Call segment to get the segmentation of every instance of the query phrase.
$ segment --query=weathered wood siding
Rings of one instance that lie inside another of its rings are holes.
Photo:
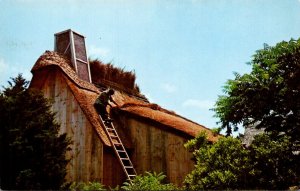
[[[42,90],[45,96],[46,97],[53,101],[53,111],[57,112],[56,117],[57,121],[61,124],[60,132],[68,134],[72,141],[71,150],[67,153],[67,157],[71,159],[71,160],[67,168],[68,172],[66,177],[68,181],[103,181],[103,145],[100,139],[88,120],[76,100],[70,89],[67,85],[63,76],[58,72],[52,71],[44,83]]]
[[[142,174],[146,171],[165,172],[163,173],[167,175],[168,181],[176,184],[181,185],[186,175],[191,172],[194,167],[194,163],[191,159],[193,155],[185,149],[183,145],[186,143],[187,139],[174,133],[162,129],[153,125],[145,123],[144,121],[126,117],[122,117],[123,123],[126,125],[126,129],[130,132],[130,137],[132,140],[133,148],[133,152],[131,158],[135,166],[136,170],[138,174]]]
[[[111,147],[104,147],[104,151],[103,170],[103,179],[104,177],[103,184],[106,185],[107,185],[113,188],[117,186],[118,185],[122,186],[122,183],[126,181],[126,176],[118,159],[114,151]]]
[[[56,112],[56,119],[61,125],[60,133],[67,133],[73,142],[71,148],[67,155],[71,160],[67,168],[68,172],[67,177],[67,181],[99,181],[108,186],[114,187],[123,183],[126,178],[121,166],[112,148],[104,146],[97,134],[83,112],[78,103],[71,90],[68,86],[62,73],[54,69],[49,69],[48,77],[45,80],[41,89],[46,97],[53,101],[52,109]],[[146,171],[164,172],[170,182],[181,185],[186,175],[193,169],[194,165],[193,161],[191,160],[192,156],[183,146],[187,139],[186,137],[174,132],[162,128],[155,124],[126,115],[120,115],[120,124],[115,124],[123,141],[127,142],[126,145],[131,145],[130,156],[138,174],[142,174]]]

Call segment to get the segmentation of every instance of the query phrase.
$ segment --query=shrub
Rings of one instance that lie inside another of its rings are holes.
[[[125,182],[121,188],[125,190],[178,190],[178,189],[175,185],[171,184],[165,184],[161,182],[167,177],[162,173],[158,173],[158,175],[156,172],[150,173],[152,172],[145,172],[145,175],[139,175],[135,177],[132,181],[133,182]]]
[[[82,182],[74,182],[70,185],[69,190],[72,191],[101,191],[106,190],[104,186],[104,185],[100,184],[102,183],[96,182],[90,182],[86,183]]]

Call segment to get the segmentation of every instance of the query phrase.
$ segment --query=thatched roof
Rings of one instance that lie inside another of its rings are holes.
[[[93,84],[79,79],[76,73],[71,67],[70,60],[57,53],[49,51],[46,51],[37,61],[32,69],[33,77],[31,84],[31,87],[39,87],[42,76],[51,68],[54,68],[62,73],[68,86],[73,93],[81,108],[105,145],[111,146],[108,138],[100,122],[99,117],[93,105],[98,95],[102,91]],[[184,118],[172,112],[162,108],[159,105],[150,103],[146,99],[141,99],[140,94],[137,96],[130,94],[127,92],[116,89],[113,99],[117,102],[118,106],[113,109],[128,113],[136,117],[153,121],[165,126],[167,130],[175,130],[183,135],[192,137],[196,136],[199,132],[205,130],[208,134],[209,140],[214,141],[217,139],[208,128]]]
[[[181,133],[182,135],[186,135],[190,137],[194,137],[198,135],[200,131],[204,131],[207,132],[210,141],[216,141],[218,138],[218,136],[214,136],[212,132],[207,128],[190,120],[187,119],[180,116],[175,113],[162,108],[156,104],[146,103],[131,103],[127,102],[119,108],[121,111],[126,112],[132,114],[136,117],[143,119],[150,120],[159,123],[163,125],[169,130],[174,130]]]
[[[107,86],[116,88],[131,94],[133,94],[137,96],[143,97],[144,96],[140,94],[140,92],[139,88],[135,82],[136,78],[135,72],[133,71],[127,71],[126,72],[124,68],[115,67],[112,63],[105,64],[99,60],[97,59],[95,60],[91,60],[89,61],[91,70],[91,74],[92,82],[95,84],[99,86]]]

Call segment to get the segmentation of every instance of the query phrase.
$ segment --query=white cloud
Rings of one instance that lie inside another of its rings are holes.
[[[162,85],[160,86],[162,90],[163,90],[168,93],[173,93],[177,91],[177,87],[175,85],[167,83],[162,83],[164,84],[160,84]]]
[[[91,45],[88,50],[88,54],[90,54],[87,56],[91,56],[95,57],[94,56],[99,58],[103,57],[107,57],[109,55],[110,51],[109,49],[105,48],[95,47],[97,46]]]
[[[191,108],[192,107],[194,108],[207,109],[207,110],[213,108],[214,104],[214,102],[210,100],[201,100],[193,99],[189,99],[185,101],[184,101],[182,105],[183,107],[187,107]]]
[[[0,73],[1,77],[4,73],[6,73],[8,68],[8,64],[6,63],[5,63],[4,59],[0,58]]]

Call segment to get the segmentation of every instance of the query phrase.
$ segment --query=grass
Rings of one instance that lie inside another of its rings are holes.
[[[91,75],[93,83],[100,85],[105,81],[109,81],[117,84],[123,88],[127,89],[132,90],[139,93],[140,92],[139,88],[135,82],[136,78],[136,75],[134,71],[127,71],[123,68],[116,67],[111,63],[106,64],[101,61],[97,59],[93,60],[88,61],[90,62]]]

